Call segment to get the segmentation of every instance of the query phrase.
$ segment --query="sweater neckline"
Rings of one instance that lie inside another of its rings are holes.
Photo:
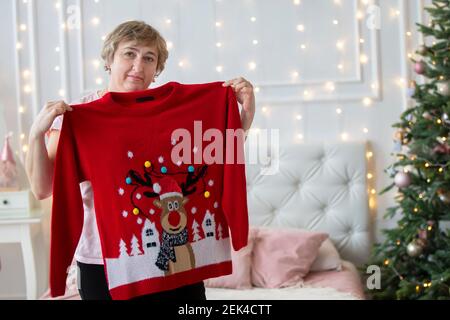
[[[128,113],[152,113],[166,108],[168,103],[175,100],[179,92],[180,83],[172,81],[158,87],[140,91],[128,92],[107,92],[100,100],[108,110],[125,111]]]

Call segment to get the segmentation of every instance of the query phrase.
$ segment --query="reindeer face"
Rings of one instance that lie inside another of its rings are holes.
[[[188,201],[189,199],[177,196],[172,196],[174,197],[169,197],[162,200],[154,200],[154,205],[162,210],[161,217],[161,224],[163,228],[167,233],[172,234],[177,234],[184,230],[186,226],[187,222],[187,215],[184,206]]]

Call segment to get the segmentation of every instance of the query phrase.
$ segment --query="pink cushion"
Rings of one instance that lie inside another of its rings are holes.
[[[300,285],[303,283],[303,279],[308,273],[312,264],[318,255],[318,251],[321,245],[328,237],[326,233],[287,228],[259,228],[257,232],[253,250],[252,271],[252,282],[254,286],[266,288],[279,288]]]
[[[311,266],[310,271],[322,271],[335,270],[340,271],[342,268],[342,262],[339,254],[337,250],[332,241],[328,237],[322,244],[319,250],[317,257]]]
[[[232,250],[231,255],[232,261],[233,273],[229,275],[224,276],[205,280],[204,283],[206,287],[219,288],[242,289],[248,289],[252,288],[251,277],[251,260],[252,252],[254,244],[254,239],[255,231],[250,227],[249,233],[249,237],[247,246],[237,251]]]

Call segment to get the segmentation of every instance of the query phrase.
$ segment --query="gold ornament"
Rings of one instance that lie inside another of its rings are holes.
[[[405,130],[403,129],[398,129],[394,134],[394,140],[398,141],[402,141],[404,140]]]
[[[423,251],[424,247],[420,245],[417,241],[418,240],[415,240],[408,244],[406,250],[407,250],[407,254],[411,257],[417,257],[421,255]]]

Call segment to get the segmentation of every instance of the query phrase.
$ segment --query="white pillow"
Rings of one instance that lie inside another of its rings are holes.
[[[342,267],[342,262],[339,254],[337,250],[331,240],[328,237],[322,244],[319,249],[317,257],[311,266],[310,271],[325,271],[334,270],[341,271]]]

